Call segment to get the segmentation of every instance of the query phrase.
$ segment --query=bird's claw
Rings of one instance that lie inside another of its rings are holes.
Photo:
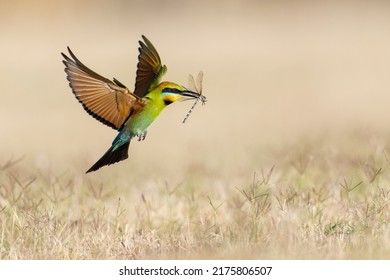
[[[138,134],[138,141],[142,141],[145,140],[147,133],[147,131],[142,132],[139,136]]]

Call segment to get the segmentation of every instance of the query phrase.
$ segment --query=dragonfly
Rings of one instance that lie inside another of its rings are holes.
[[[201,102],[204,106],[207,100],[205,96],[203,95],[202,94],[202,87],[203,75],[203,71],[200,71],[198,75],[195,83],[194,77],[190,74],[189,73],[188,82],[188,90],[190,90],[199,94],[194,103],[185,117],[182,122],[183,123],[185,123],[194,109],[200,99]]]

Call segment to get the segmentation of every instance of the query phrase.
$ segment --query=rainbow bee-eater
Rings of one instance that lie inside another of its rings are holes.
[[[167,72],[167,67],[161,63],[160,57],[152,43],[143,35],[143,41],[139,41],[139,52],[134,93],[115,78],[112,81],[96,73],[87,67],[68,49],[71,58],[62,53],[67,78],[74,94],[84,108],[91,116],[119,132],[108,151],[86,172],[97,171],[101,166],[109,165],[127,159],[130,141],[134,137],[138,137],[140,141],[145,139],[147,128],[159,115],[166,106],[180,99],[201,99],[202,103],[207,101],[201,93],[190,90],[173,82],[160,82],[162,77]]]

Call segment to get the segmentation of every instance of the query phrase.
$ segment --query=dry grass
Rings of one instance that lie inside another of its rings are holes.
[[[176,178],[186,178],[181,181],[169,182],[161,178],[133,180],[139,174],[125,175],[119,165],[111,168],[110,172],[117,172],[116,177],[100,180],[93,176],[72,172],[54,174],[26,164],[26,160],[2,162],[0,174],[0,249],[1,259],[138,259],[193,258],[350,259],[381,259],[390,257],[390,203],[390,168],[385,143],[388,139],[362,134],[352,133],[340,139],[329,137],[324,140],[316,139],[301,141],[284,148],[273,147],[258,151],[273,158],[272,162],[260,162],[265,167],[255,171],[252,177],[238,176],[231,180],[239,183],[232,184],[212,174],[206,174],[201,168],[184,171]]]

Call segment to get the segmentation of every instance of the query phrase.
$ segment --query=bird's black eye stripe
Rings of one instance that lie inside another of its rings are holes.
[[[177,93],[181,92],[177,89],[175,88],[164,88],[163,92]]]

